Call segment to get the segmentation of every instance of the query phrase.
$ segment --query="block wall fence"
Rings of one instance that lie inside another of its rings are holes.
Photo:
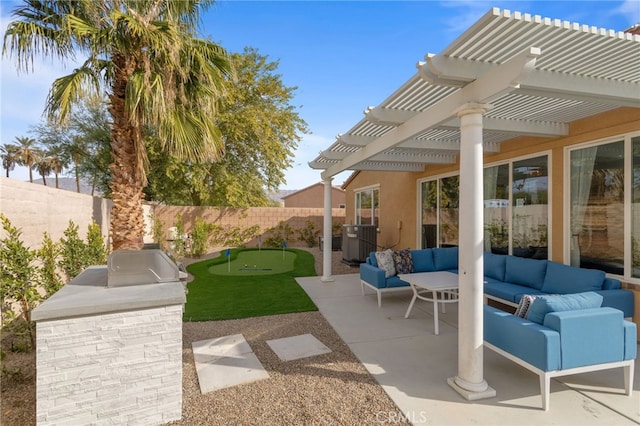
[[[232,208],[179,206],[167,206],[159,205],[154,208],[155,215],[164,225],[165,230],[176,225],[178,216],[182,216],[185,232],[189,233],[192,228],[196,218],[200,217],[207,222],[230,228],[235,227],[246,228],[257,225],[260,227],[260,234],[264,234],[268,229],[276,226],[281,222],[287,223],[295,231],[306,227],[309,220],[313,223],[316,230],[323,232],[323,218],[324,210],[320,208],[310,208],[296,207],[290,208],[268,207]],[[333,223],[345,224],[345,209],[335,207],[332,211]],[[246,241],[248,245],[256,244],[256,241]]]
[[[86,234],[87,227],[94,221],[100,226],[104,239],[109,243],[109,231],[111,200],[33,183],[0,177],[0,212],[10,219],[12,224],[22,230],[22,239],[25,245],[33,249],[40,248],[44,232],[48,233],[54,241],[58,241],[71,220],[79,227],[79,234],[82,239]],[[261,233],[283,221],[294,229],[304,228],[309,220],[313,222],[316,229],[322,232],[324,210],[320,208],[299,208],[269,207],[233,208],[174,206],[147,204],[143,206],[146,225],[145,244],[154,242],[152,234],[152,217],[156,217],[163,222],[165,230],[176,225],[178,214],[182,214],[185,232],[189,233],[197,217],[202,217],[205,221],[225,227],[247,227],[259,225]],[[345,219],[345,209],[333,208],[332,213],[334,223],[344,224]]]
[[[94,221],[100,226],[104,239],[108,239],[111,201],[106,199],[33,183],[16,180],[0,176],[0,212],[6,216],[14,226],[22,230],[22,240],[26,246],[35,249],[40,248],[44,232],[48,233],[54,242],[61,238],[70,221],[79,226],[79,234],[81,238],[85,237],[88,226]]]

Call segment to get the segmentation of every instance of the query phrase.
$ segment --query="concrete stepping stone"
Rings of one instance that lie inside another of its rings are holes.
[[[278,339],[270,340],[266,342],[281,360],[286,361],[294,360],[332,352],[331,350],[311,334],[304,334],[301,335]]]
[[[237,334],[192,343],[195,364],[201,392],[203,394],[216,390],[269,378],[268,374],[253,352],[243,335]]]

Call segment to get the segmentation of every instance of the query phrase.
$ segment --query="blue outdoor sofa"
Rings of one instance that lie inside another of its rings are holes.
[[[573,267],[552,261],[518,257],[509,255],[500,255],[484,252],[484,294],[486,299],[492,299],[513,307],[517,307],[523,294],[541,295],[548,294],[571,294],[592,291],[603,296],[602,306],[618,309],[623,312],[623,318],[631,318],[634,313],[634,297],[631,291],[623,289],[619,280],[607,277],[603,271]],[[373,251],[360,266],[360,279],[363,296],[367,287],[376,291],[380,307],[382,293],[410,289],[409,284],[395,275],[386,277],[384,270],[379,267]],[[442,248],[411,250],[412,272],[450,271],[458,273],[458,247]]]
[[[624,320],[621,310],[605,307],[600,307],[603,297],[595,292],[585,292],[564,295],[544,296],[535,298],[529,307],[525,318],[511,314],[487,305],[483,306],[484,312],[484,346],[494,351],[539,375],[543,409],[548,411],[550,394],[550,379],[555,377],[593,371],[623,367],[625,394],[631,397],[633,388],[634,362],[637,355],[637,327],[635,323]]]

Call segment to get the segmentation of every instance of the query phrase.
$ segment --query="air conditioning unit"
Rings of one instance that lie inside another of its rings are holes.
[[[348,265],[358,265],[364,262],[369,253],[377,250],[377,226],[373,225],[343,225],[342,248],[342,252],[343,258],[342,262]]]

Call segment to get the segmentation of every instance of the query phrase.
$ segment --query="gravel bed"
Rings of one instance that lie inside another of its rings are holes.
[[[183,417],[171,425],[342,425],[382,424],[392,418],[394,424],[400,424],[400,411],[319,312],[308,312],[223,321],[187,322],[183,323]],[[192,342],[241,333],[271,377],[267,379],[201,394],[199,387],[191,346]],[[1,411],[0,424],[15,425],[35,425],[35,351],[28,353],[9,353],[2,366],[8,368],[20,368],[22,373],[11,376],[3,375],[0,383],[1,395]],[[281,361],[266,343],[267,340],[299,335],[310,333],[332,350],[328,353],[292,361]],[[332,275],[357,273],[358,269],[341,263],[341,252],[332,252]],[[316,272],[322,273],[322,253],[316,248],[310,248],[316,259]],[[189,263],[203,259],[185,260]]]
[[[399,410],[319,312],[310,312],[225,321],[185,323],[183,327],[183,416],[181,421],[171,424],[182,425],[314,425],[330,424],[349,425],[380,424],[386,419],[398,417]],[[191,341],[207,339],[241,333],[271,377],[267,379],[201,394],[198,383],[191,347]],[[310,333],[332,350],[328,353],[292,361],[281,361],[265,342],[268,340],[299,335]]]

